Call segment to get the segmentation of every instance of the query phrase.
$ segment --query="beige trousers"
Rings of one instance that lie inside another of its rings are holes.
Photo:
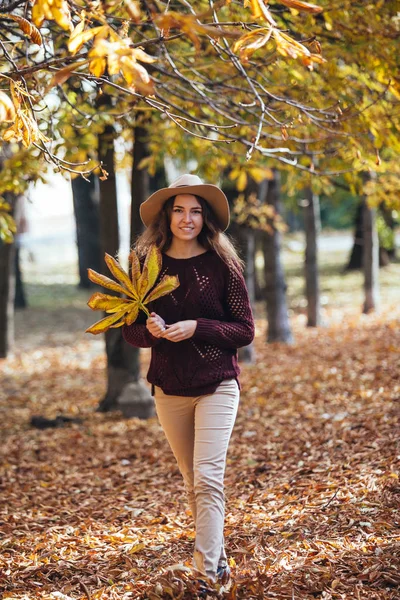
[[[154,397],[158,418],[176,460],[184,481],[189,503],[195,523],[196,533],[193,566],[200,571],[215,580],[218,567],[226,564],[227,559],[225,551],[223,534],[225,509],[224,478],[227,450],[237,413],[239,401],[239,389],[236,379],[222,381],[214,393],[195,397],[189,396],[173,396],[164,394],[160,387],[155,387]]]

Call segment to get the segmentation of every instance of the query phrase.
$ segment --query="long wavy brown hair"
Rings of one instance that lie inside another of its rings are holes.
[[[202,208],[203,220],[203,227],[197,239],[203,248],[207,250],[214,250],[227,265],[237,271],[242,272],[244,269],[244,261],[240,258],[236,249],[229,236],[222,232],[212,208],[201,196],[195,196]],[[176,195],[167,200],[154,220],[137,239],[134,245],[134,249],[140,258],[144,257],[147,253],[151,245],[154,244],[159,248],[161,252],[166,252],[170,248],[173,236],[170,227],[171,215]]]

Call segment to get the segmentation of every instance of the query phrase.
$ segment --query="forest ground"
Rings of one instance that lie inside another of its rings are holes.
[[[287,246],[284,257],[288,281],[289,305],[295,345],[265,344],[266,324],[262,303],[256,305],[256,364],[242,366],[240,407],[229,450],[225,483],[226,501],[225,540],[234,578],[233,588],[221,597],[236,599],[400,599],[400,458],[399,435],[400,399],[400,263],[380,270],[382,305],[380,314],[362,315],[362,276],[358,273],[341,273],[347,257],[341,250],[321,254],[321,279],[324,328],[306,329],[300,253]],[[99,414],[94,411],[105,389],[105,364],[103,340],[83,333],[96,317],[86,306],[89,293],[77,290],[68,271],[39,273],[25,272],[30,308],[17,314],[15,353],[0,363],[0,427],[2,459],[0,469],[0,589],[5,599],[117,599],[196,598],[194,574],[190,572],[194,532],[180,475],[156,417],[147,421],[122,418],[121,413]],[[81,419],[80,423],[42,431],[29,425],[33,414],[53,418],[60,414]],[[148,365],[149,351],[141,352],[143,376]]]

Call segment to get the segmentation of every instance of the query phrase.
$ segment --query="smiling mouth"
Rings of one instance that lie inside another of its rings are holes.
[[[179,229],[188,231],[190,230],[192,230],[195,228],[189,227],[182,227]]]

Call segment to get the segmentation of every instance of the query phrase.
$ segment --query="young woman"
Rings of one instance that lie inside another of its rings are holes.
[[[156,300],[150,306],[151,318],[144,317],[131,325],[122,327],[125,341],[135,346],[152,348],[151,362],[147,377],[152,387],[158,417],[182,474],[195,524],[196,534],[193,566],[211,579],[226,585],[231,577],[224,546],[224,476],[227,451],[238,408],[240,388],[238,377],[237,348],[250,344],[254,336],[254,321],[242,272],[242,263],[224,231],[229,225],[229,207],[225,195],[217,186],[205,184],[196,175],[183,175],[170,186],[153,193],[140,207],[141,219],[147,228],[134,246],[142,258],[154,242],[162,253],[162,267],[159,279],[166,274],[179,276],[180,285],[174,292]]]

